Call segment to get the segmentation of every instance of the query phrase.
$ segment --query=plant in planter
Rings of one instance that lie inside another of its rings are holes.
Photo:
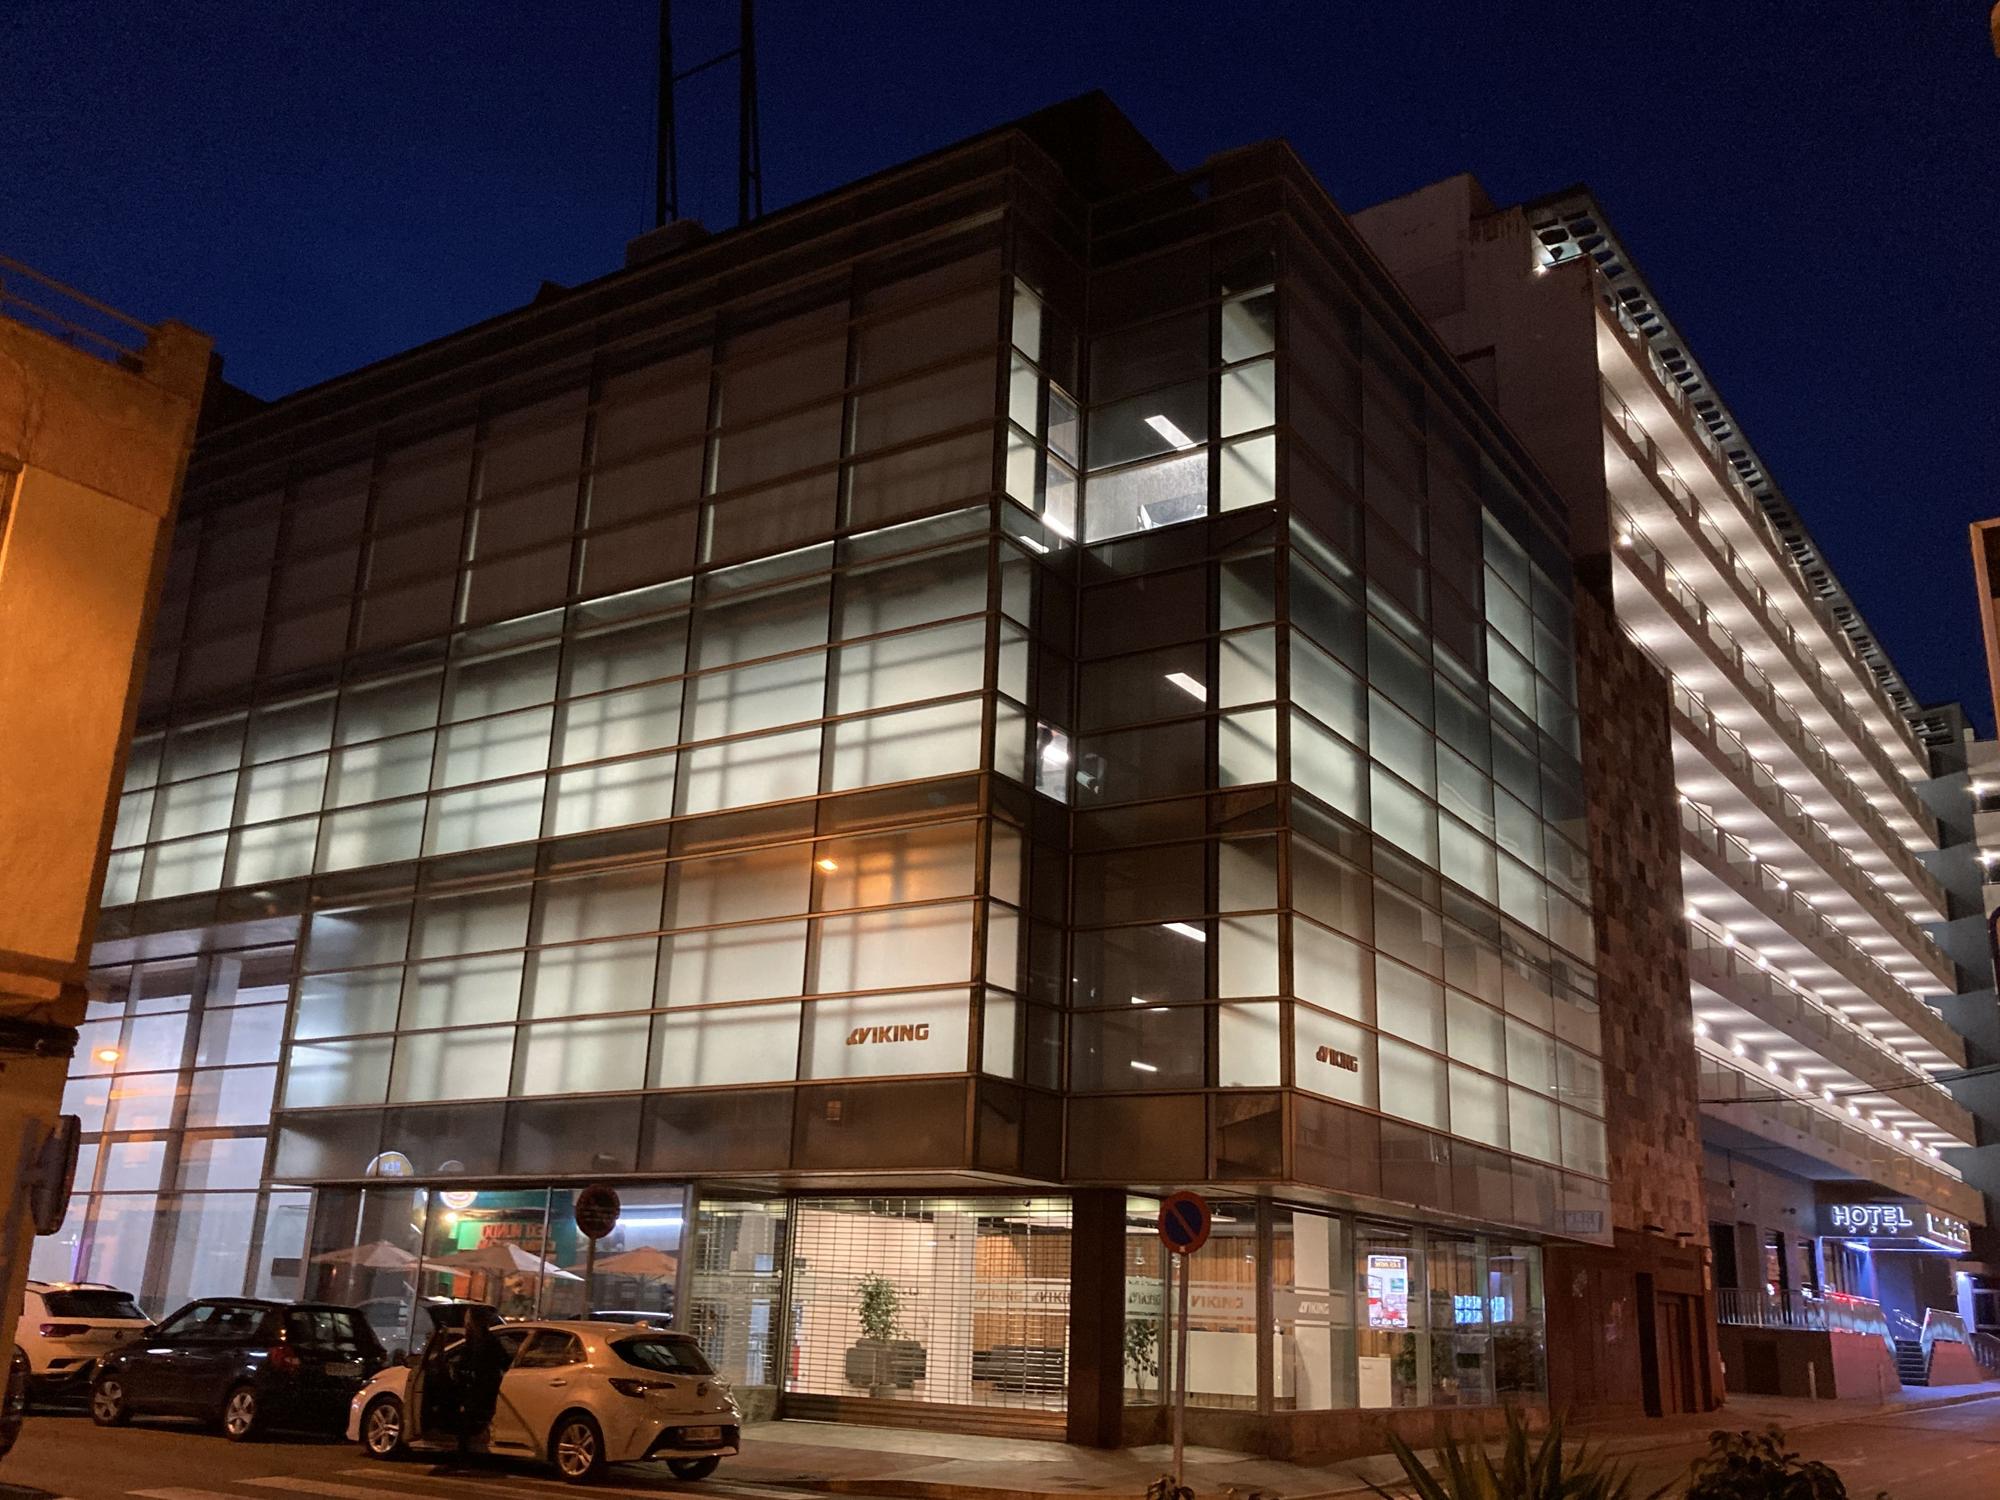
[[[1159,1324],[1149,1319],[1127,1319],[1124,1334],[1124,1355],[1126,1367],[1132,1371],[1136,1393],[1142,1397],[1146,1394],[1146,1381],[1148,1377],[1157,1377],[1159,1370],[1158,1356]]]
[[[1836,1470],[1819,1461],[1802,1461],[1798,1453],[1785,1449],[1782,1431],[1774,1427],[1763,1433],[1717,1431],[1710,1434],[1710,1451],[1694,1468],[1686,1500],[1848,1500],[1848,1493]]]
[[[1398,1435],[1390,1434],[1391,1449],[1405,1471],[1405,1484],[1394,1491],[1369,1482],[1369,1487],[1386,1500],[1547,1500],[1640,1500],[1630,1470],[1611,1462],[1605,1454],[1585,1446],[1565,1455],[1561,1419],[1554,1419],[1539,1438],[1533,1437],[1519,1408],[1508,1407],[1506,1433],[1498,1460],[1477,1442],[1465,1446],[1449,1437],[1437,1451],[1434,1469],[1421,1460]],[[1647,1494],[1642,1500],[1662,1500],[1671,1485]]]
[[[867,1355],[868,1385],[870,1396],[892,1397],[896,1387],[893,1359],[901,1312],[901,1297],[893,1281],[877,1273],[868,1273],[857,1281],[857,1320],[863,1337],[855,1349]]]

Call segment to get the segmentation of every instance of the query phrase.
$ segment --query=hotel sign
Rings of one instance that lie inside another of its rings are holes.
[[[1924,1248],[1963,1252],[1970,1248],[1969,1228],[1960,1220],[1913,1203],[1894,1201],[1870,1201],[1821,1205],[1821,1232],[1831,1236],[1875,1242],[1904,1242],[1904,1248]]]

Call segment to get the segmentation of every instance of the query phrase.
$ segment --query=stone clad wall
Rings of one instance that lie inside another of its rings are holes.
[[[1707,1245],[1701,1165],[1696,1053],[1692,1032],[1679,848],[1678,801],[1674,781],[1666,678],[1621,631],[1596,595],[1581,587],[1577,594],[1577,638],[1584,774],[1589,801],[1589,850],[1593,878],[1613,1217],[1618,1230],[1646,1232],[1693,1249]]]

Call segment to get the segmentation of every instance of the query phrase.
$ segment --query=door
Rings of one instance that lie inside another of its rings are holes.
[[[269,1347],[278,1340],[277,1317],[273,1311],[256,1305],[214,1303],[211,1314],[190,1331],[188,1339],[177,1347],[172,1372],[184,1408],[205,1416],[218,1412],[227,1390],[247,1368],[248,1357],[252,1350]]]
[[[539,1454],[546,1452],[549,1435],[555,1418],[585,1392],[582,1378],[587,1369],[584,1346],[578,1336],[562,1329],[540,1328],[532,1331],[501,1383],[493,1428],[493,1447]]]

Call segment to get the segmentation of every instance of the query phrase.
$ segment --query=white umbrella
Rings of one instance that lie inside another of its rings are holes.
[[[314,1257],[315,1263],[370,1269],[407,1270],[417,1265],[417,1255],[392,1242],[379,1240],[347,1248],[330,1251]]]
[[[677,1256],[655,1247],[645,1246],[620,1252],[598,1259],[595,1264],[596,1272],[645,1278],[664,1278],[676,1276],[678,1268]]]
[[[555,1279],[581,1280],[579,1276],[527,1251],[514,1241],[496,1241],[475,1249],[448,1253],[429,1262],[426,1268],[449,1272],[464,1271],[509,1275],[536,1274]]]

